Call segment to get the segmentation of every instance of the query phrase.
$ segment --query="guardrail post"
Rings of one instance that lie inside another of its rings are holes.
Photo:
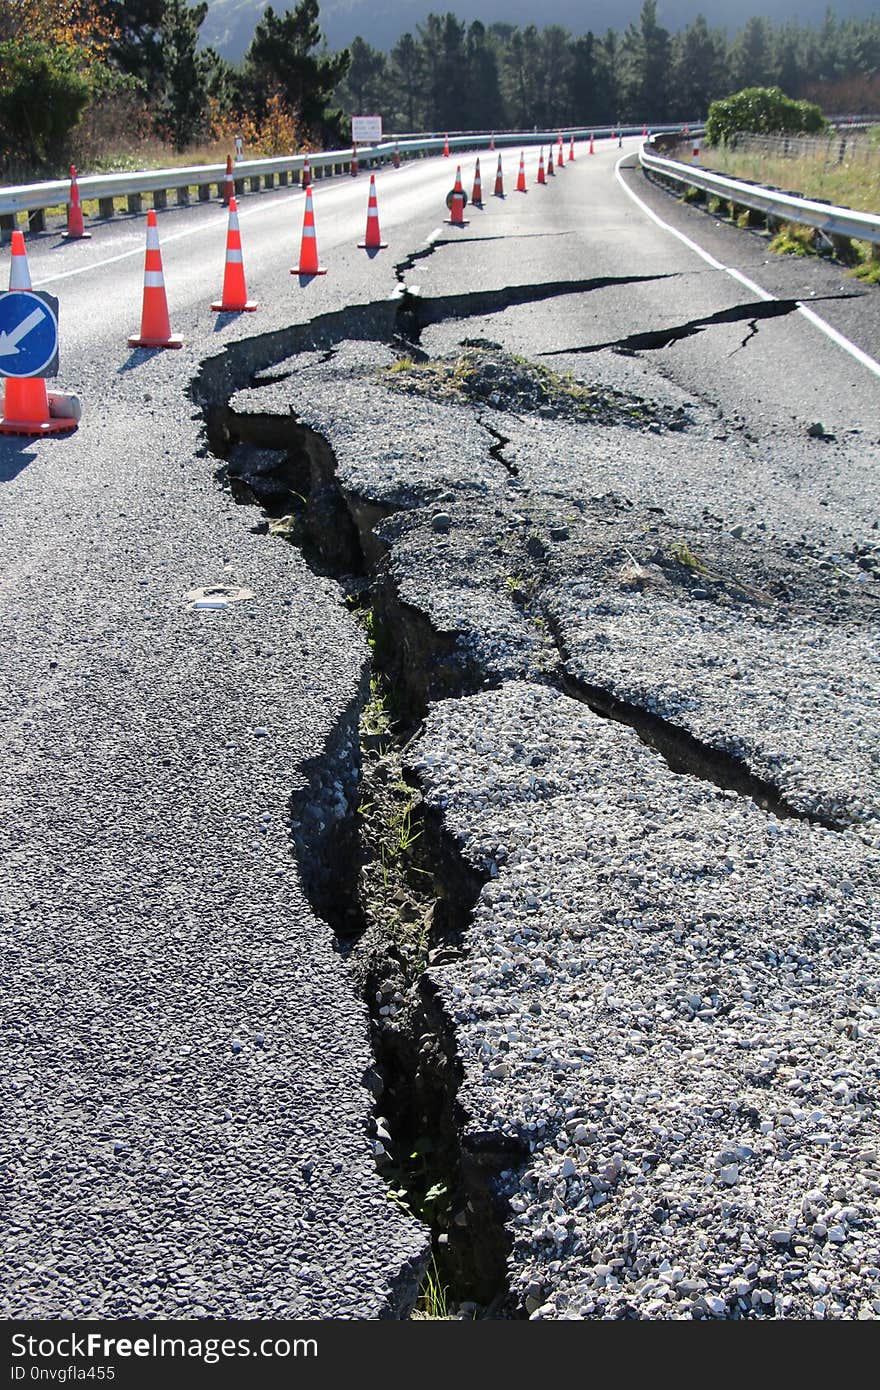
[[[245,179],[234,179],[234,188],[236,197],[240,196],[244,193],[245,183]],[[222,199],[224,195],[224,188],[223,181],[217,184],[218,197]]]
[[[157,210],[165,210],[167,207],[167,190],[153,190],[153,207]]]
[[[12,232],[16,229],[16,219],[14,214],[5,214],[0,217],[0,245],[11,239]]]
[[[855,258],[851,239],[849,237],[834,233],[826,234],[834,249],[835,254],[838,259],[845,264],[851,264]],[[874,253],[879,249],[875,246],[873,249]]]
[[[279,186],[288,187],[289,178],[289,174],[287,170],[281,170],[278,175]]]
[[[259,192],[261,186],[260,179],[260,175],[251,175],[248,181],[251,192]]]
[[[35,209],[28,212],[29,231],[37,233],[45,231],[45,209]]]
[[[264,187],[267,189],[272,189],[275,185],[275,173],[266,173],[264,177]]]
[[[115,210],[113,197],[102,197],[98,199],[99,217],[105,219],[113,218]]]
[[[177,205],[182,207],[189,206],[190,200],[189,188],[186,186],[179,186],[176,191],[176,201]]]
[[[127,196],[127,209],[130,214],[139,214],[142,210],[142,195],[139,193],[129,193]]]
[[[198,201],[206,202],[210,200],[211,192],[211,184],[200,184],[198,187]]]

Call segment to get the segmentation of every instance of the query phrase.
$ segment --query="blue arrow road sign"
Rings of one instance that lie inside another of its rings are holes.
[[[58,300],[43,291],[15,290],[0,293],[0,377],[26,378],[31,377],[49,377],[57,374],[58,362]]]

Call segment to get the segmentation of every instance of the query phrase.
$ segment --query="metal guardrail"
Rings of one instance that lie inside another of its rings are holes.
[[[220,190],[226,175],[226,163],[100,175],[83,175],[77,179],[81,201],[98,200],[102,216],[113,215],[113,198],[128,197],[130,212],[140,211],[140,200],[144,193],[152,193],[156,207],[165,207],[168,190],[177,190],[179,204],[189,202],[189,189],[197,188],[199,200],[208,201],[212,185]],[[68,203],[70,182],[65,179],[0,188],[0,232],[8,235],[18,214],[29,213],[32,230],[42,230],[44,209]],[[288,183],[291,175],[301,174],[305,159],[304,154],[237,161],[234,165],[234,179],[241,193],[248,182],[252,190]],[[365,169],[390,160],[398,147],[402,158],[441,153],[447,136],[437,133],[428,136],[387,138],[379,145],[358,147],[358,159]],[[488,147],[493,137],[496,147],[556,142],[559,131],[498,132],[449,134],[450,151]],[[311,171],[319,178],[350,169],[355,148],[309,153]],[[590,137],[605,138],[618,131],[618,126],[598,128],[565,128],[562,138],[582,141]],[[641,134],[642,126],[623,126],[623,135]],[[655,132],[683,130],[681,124],[652,128]]]
[[[880,244],[880,216],[840,207],[710,172],[699,167],[658,156],[643,145],[639,158],[643,168],[676,182],[686,184],[723,198],[737,205],[755,210],[784,222],[811,226],[831,237],[854,238]]]

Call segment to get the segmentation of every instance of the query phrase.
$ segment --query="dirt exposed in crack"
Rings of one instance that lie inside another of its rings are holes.
[[[483,339],[465,339],[461,345],[463,351],[453,357],[440,357],[416,362],[405,356],[380,373],[382,384],[393,391],[424,396],[434,402],[459,404],[478,403],[500,412],[538,414],[545,418],[566,419],[587,423],[633,425],[640,428],[652,422],[669,429],[682,430],[689,420],[683,407],[661,408],[644,399],[604,386],[577,380],[571,373],[559,374],[542,365],[505,351],[498,343]],[[499,431],[494,430],[483,418],[479,421],[495,437],[497,447],[511,442]],[[507,467],[508,462],[490,448],[490,453]]]

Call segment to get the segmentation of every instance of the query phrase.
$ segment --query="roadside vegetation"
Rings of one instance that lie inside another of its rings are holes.
[[[736,144],[723,143],[703,149],[700,162],[704,167],[735,177],[800,193],[805,196],[880,215],[880,124],[859,138],[850,137],[841,156],[840,140],[816,139],[811,150],[809,141],[798,141],[798,151],[785,156],[780,149],[738,148]]]
[[[184,0],[0,0],[0,182],[64,175],[71,161],[84,173],[220,161],[242,140],[245,155],[287,154],[349,141],[351,113],[379,113],[388,132],[545,128],[700,119],[713,101],[749,87],[777,84],[795,99],[817,103],[825,111],[880,110],[880,17],[838,21],[830,11],[819,27],[747,17],[734,35],[711,29],[701,15],[675,33],[660,24],[656,0],[644,0],[638,22],[603,33],[573,34],[560,25],[518,27],[504,23],[463,22],[450,12],[432,13],[383,53],[359,37],[337,54],[324,45],[318,0],[253,7],[253,28],[240,61],[232,62],[203,42],[209,6]]]

